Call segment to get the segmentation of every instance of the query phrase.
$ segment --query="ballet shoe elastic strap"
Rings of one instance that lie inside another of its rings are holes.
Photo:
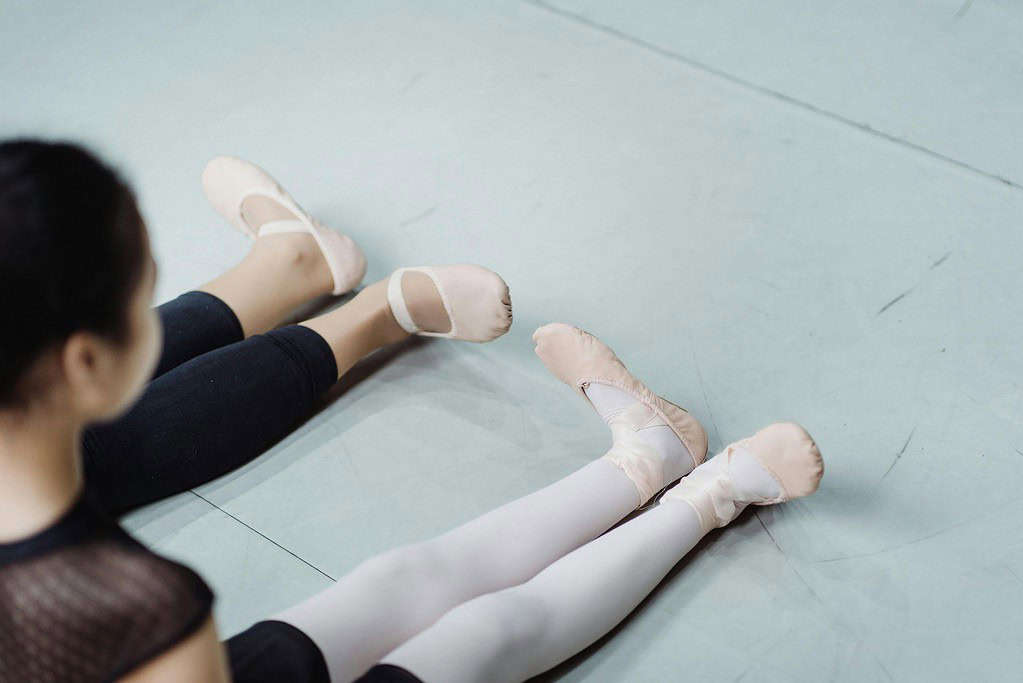
[[[443,338],[456,338],[458,333],[454,314],[442,284],[436,272],[430,267],[404,267],[393,272],[388,282],[387,298],[392,312],[399,325],[408,333]],[[433,282],[449,320],[451,328],[448,332],[430,332],[422,330],[413,320],[407,307],[402,289],[402,280],[405,272],[419,272],[428,276]]]
[[[678,485],[668,491],[663,499],[672,500],[682,500],[691,505],[698,515],[702,529],[706,533],[712,529],[725,526],[737,517],[744,506],[737,503],[734,489],[727,470],[708,466],[715,462],[711,460],[682,479]]]
[[[261,225],[258,231],[259,236],[271,234],[292,233],[311,233],[306,223],[300,220],[292,219],[285,219],[283,220],[269,221]]]
[[[618,466],[635,484],[639,497],[637,508],[648,501],[669,482],[666,482],[664,458],[654,447],[638,439],[636,435],[637,429],[648,423],[654,413],[650,408],[640,403],[635,404],[608,418],[608,424],[612,432],[613,445],[603,457]]]
[[[392,313],[400,327],[410,334],[414,334],[419,333],[420,329],[413,320],[408,310],[402,290],[402,280],[404,273],[409,269],[401,268],[392,273],[388,283],[387,297]]]

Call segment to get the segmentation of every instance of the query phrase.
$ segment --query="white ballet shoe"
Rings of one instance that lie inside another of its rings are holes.
[[[613,446],[604,457],[613,462],[627,474],[637,487],[641,504],[645,503],[668,484],[687,474],[705,460],[707,449],[707,436],[700,423],[684,409],[656,395],[631,374],[610,348],[596,337],[576,327],[562,323],[551,323],[536,330],[533,335],[536,353],[552,373],[579,393],[590,402],[585,390],[590,384],[606,384],[625,392],[635,398],[636,404],[609,417],[608,423],[612,430]],[[659,451],[635,437],[639,430],[656,425],[667,425],[685,447],[688,458],[665,458]]]
[[[666,492],[660,501],[684,501],[695,509],[705,532],[726,525],[735,519],[747,505],[769,505],[808,495],[816,490],[823,475],[824,467],[820,452],[811,436],[800,425],[793,423],[775,423],[759,431],[755,435],[729,445],[719,454],[697,468],[676,486]],[[749,494],[741,492],[737,482],[737,469],[758,466],[763,472],[748,472],[738,476],[747,480],[754,476],[766,477],[774,482],[752,487],[764,491],[749,498]]]
[[[359,284],[365,275],[367,266],[364,254],[351,238],[327,227],[311,216],[267,173],[252,163],[231,156],[218,156],[208,162],[202,174],[202,185],[207,198],[216,211],[226,218],[239,230],[253,239],[261,235],[284,233],[310,233],[316,241],[332,274],[334,284],[332,293],[336,295],[349,291]],[[254,195],[270,198],[291,212],[297,218],[266,222],[257,230],[246,221],[241,211],[244,200]]]
[[[512,324],[512,308],[508,286],[499,275],[478,265],[458,265],[409,267],[397,269],[389,278],[387,294],[392,313],[400,326],[411,334],[478,342],[487,342],[505,334]],[[408,310],[402,290],[402,279],[405,272],[419,272],[425,274],[433,281],[450,323],[450,330],[446,332],[423,331],[414,321]]]

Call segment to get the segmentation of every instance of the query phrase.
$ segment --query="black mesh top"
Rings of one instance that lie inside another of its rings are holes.
[[[194,633],[210,614],[214,595],[200,577],[187,567],[154,554],[135,540],[84,495],[55,524],[33,536],[14,543],[0,544],[0,682],[89,682],[115,680]]]

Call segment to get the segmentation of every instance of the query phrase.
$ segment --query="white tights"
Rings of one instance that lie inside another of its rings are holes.
[[[482,596],[455,607],[434,624],[384,657],[384,662],[402,666],[424,680],[457,683],[521,681],[545,671],[588,646],[628,615],[704,534],[695,511],[685,501],[666,501],[561,558],[526,583]]]
[[[301,629],[315,641],[325,655],[332,682],[352,681],[378,661],[398,665],[429,682],[521,681],[544,671],[591,644],[624,618],[704,535],[698,515],[685,500],[662,499],[658,506],[603,534],[637,506],[637,485],[612,462],[602,457],[546,488],[507,504],[434,539],[398,548],[367,560],[328,589],[276,617]],[[778,493],[774,480],[749,456],[750,467],[733,466],[737,504],[770,498]],[[629,406],[635,400],[617,389],[594,385],[587,395],[603,419]],[[639,435],[665,456],[678,455],[685,449],[667,426],[642,429]]]
[[[590,629],[593,610],[607,611],[609,627],[626,614],[610,606],[635,592],[639,600],[675,562],[666,563],[664,570],[634,567],[627,587],[615,579],[629,562],[612,556],[621,553],[633,558],[632,551],[589,543],[636,508],[636,486],[616,465],[600,458],[546,488],[506,504],[432,540],[400,547],[367,560],[329,588],[274,618],[293,624],[312,638],[325,655],[332,682],[352,681],[402,643],[419,634],[409,645],[407,660],[402,647],[387,659],[431,680],[472,680],[487,660],[493,668],[511,665],[480,653],[481,635],[460,629],[476,629],[480,608],[497,604],[510,620],[519,592],[502,590],[527,582],[529,596],[550,593],[550,604],[598,603],[558,618],[567,639],[577,621],[580,629]],[[602,552],[601,566],[607,565],[609,576],[598,572],[584,579],[573,575],[576,561],[565,556],[586,543],[587,554]],[[675,548],[685,541],[665,525],[652,545],[663,544],[670,535]],[[577,651],[546,645],[552,664]],[[656,520],[672,516],[660,514],[645,522],[649,512],[621,528],[643,521],[641,529],[657,527]],[[533,617],[535,610],[522,610],[520,622]],[[440,617],[462,603],[467,603],[430,628]],[[449,642],[461,639],[459,646],[445,654]],[[696,514],[683,502],[682,517]],[[438,648],[430,644],[433,638],[444,639]],[[451,656],[453,669],[439,658]],[[513,679],[521,673],[511,670],[508,674]],[[581,630],[569,641],[579,641]],[[432,648],[434,660],[426,661]],[[567,571],[558,567],[568,561]]]

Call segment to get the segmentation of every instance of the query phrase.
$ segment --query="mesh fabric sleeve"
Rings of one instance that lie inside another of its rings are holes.
[[[198,630],[210,614],[214,595],[200,577],[187,567],[158,556],[142,547],[113,538],[102,538],[64,547],[54,552],[8,564],[0,570],[0,681],[77,682],[117,679],[179,643]]]

